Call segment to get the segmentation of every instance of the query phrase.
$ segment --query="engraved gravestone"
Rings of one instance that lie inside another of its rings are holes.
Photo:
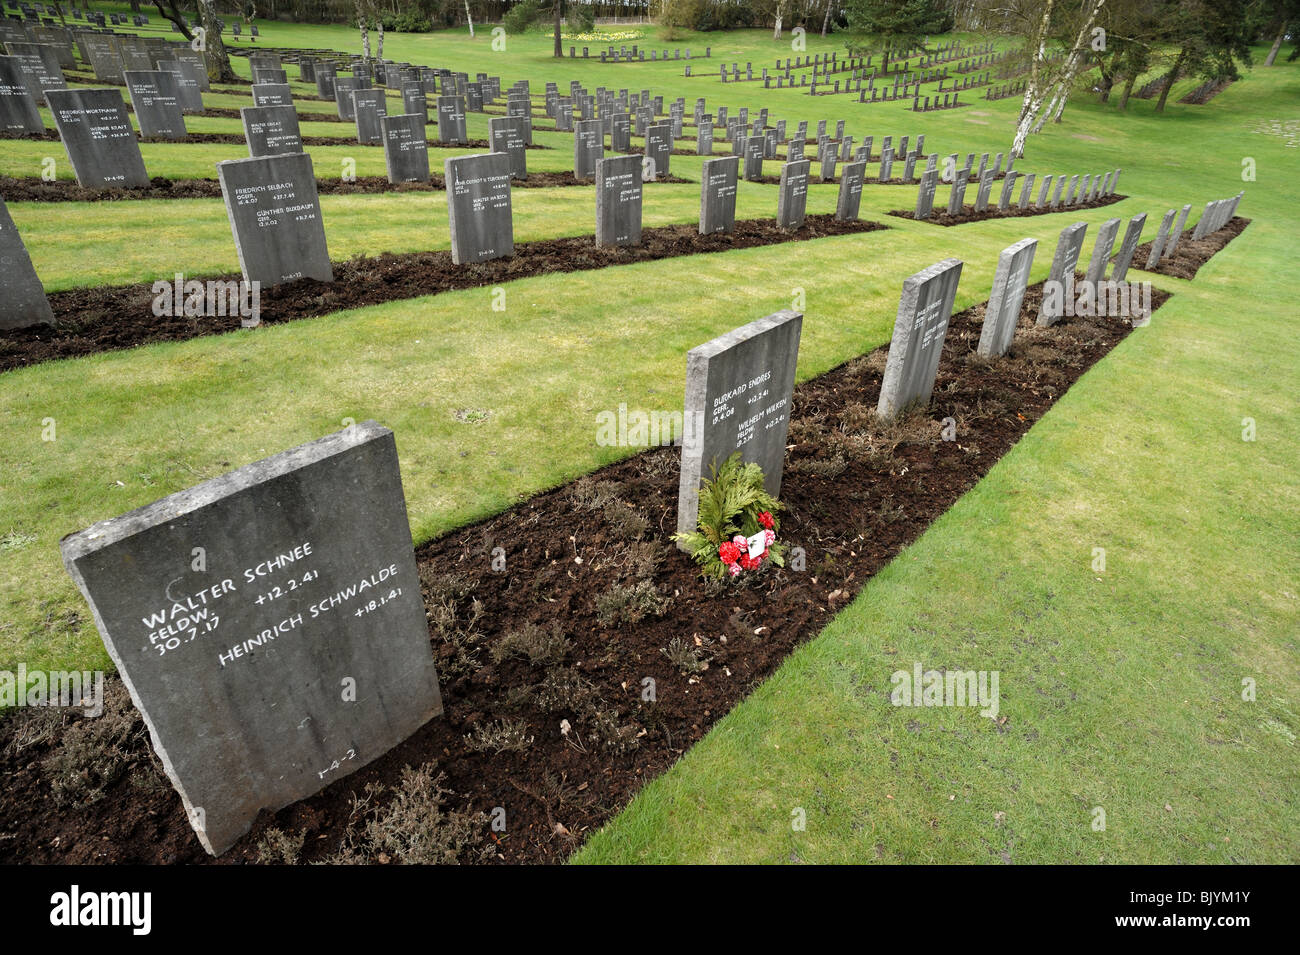
[[[30,257],[2,198],[0,198],[0,330],[22,328],[41,323],[52,324],[55,320],[44,290],[31,261]]]
[[[940,171],[936,169],[927,169],[922,174],[918,191],[917,201],[914,211],[914,218],[920,220],[928,219],[931,215]]]
[[[419,115],[422,124],[428,124],[428,105],[423,82],[404,82],[401,86],[403,113],[407,115]]]
[[[811,165],[810,160],[783,163],[780,180],[778,196],[777,225],[783,229],[797,229],[805,220],[807,194]]]
[[[964,210],[964,196],[969,174],[968,169],[957,170],[950,192],[947,214],[952,217],[960,216]]]
[[[1185,204],[1181,211],[1170,235],[1167,247],[1162,257],[1164,259],[1172,259],[1180,242],[1186,226],[1186,221],[1191,209],[1191,204]]]
[[[159,70],[173,73],[176,78],[177,89],[182,111],[186,114],[201,114],[204,110],[200,80],[200,75],[205,75],[202,70],[190,60],[160,60],[157,65]]]
[[[328,282],[333,278],[311,157],[303,152],[217,162],[218,175],[244,279],[269,287],[307,277]]]
[[[641,240],[642,224],[642,157],[632,156],[600,158],[596,164],[596,245],[603,246],[639,245]]]
[[[714,138],[711,124],[706,120],[697,125],[697,155],[711,155]]]
[[[1047,279],[1047,283],[1054,283],[1053,287],[1061,290],[1064,296],[1072,293],[1075,272],[1081,253],[1087,226],[1086,222],[1079,222],[1066,227],[1061,231],[1057,246]],[[1062,317],[1063,309],[1058,310],[1054,304],[1055,298],[1050,287],[1045,286],[1043,300],[1037,320],[1037,326],[1044,327],[1052,325]]]
[[[287,153],[302,153],[303,149],[297,112],[293,106],[266,106],[262,107],[242,107],[240,111],[250,157],[257,157]]]
[[[690,350],[687,356],[686,392],[677,525],[679,532],[691,532],[697,528],[700,482],[710,477],[712,467],[720,467],[738,450],[746,463],[755,462],[763,469],[765,489],[779,497],[803,314],[787,310],[768,315]]]
[[[836,164],[838,155],[835,143],[828,139],[821,142],[818,149],[819,177],[822,182],[834,181]]]
[[[468,143],[464,103],[460,96],[453,95],[439,95],[437,101],[438,139],[441,143],[462,145]]]
[[[835,216],[837,220],[852,221],[859,218],[860,203],[866,165],[865,161],[845,163],[842,168],[840,185]]]
[[[993,182],[993,174],[991,170],[986,170],[979,179],[974,210],[977,214],[987,211]]]
[[[257,815],[308,797],[380,757],[442,711],[392,431],[368,421],[224,475],[64,538],[60,545],[65,566],[91,607],[98,630],[150,733],[152,743],[205,850],[219,856],[248,831]]]
[[[451,158],[444,161],[451,246],[453,262],[459,265],[513,255],[513,235],[511,193],[511,163],[508,155],[496,152]]]
[[[574,177],[581,179],[590,179],[595,175],[597,166],[603,157],[604,145],[603,122],[599,120],[586,120],[575,123],[574,148]]]
[[[361,89],[361,81],[356,76],[351,77],[337,77],[334,82],[334,94],[338,117],[342,120],[351,122],[355,120],[354,103],[352,94]]]
[[[255,84],[251,88],[254,105],[258,107],[267,106],[293,106],[293,100],[290,86],[286,84]]]
[[[672,139],[671,128],[670,124],[653,124],[647,126],[645,136],[645,156],[653,162],[653,178],[667,177],[670,173],[670,159],[672,148]]]
[[[381,135],[384,147],[386,167],[389,182],[395,184],[410,182],[430,182],[430,174],[425,117],[417,113],[381,117]]]
[[[175,74],[163,71],[142,72],[125,70],[124,76],[142,138],[149,139],[164,139],[176,141],[185,139],[187,134],[184,118],[181,109]]]
[[[386,115],[386,93],[381,89],[356,90],[352,94],[354,119],[359,143],[369,145],[383,143],[382,120]]]
[[[877,411],[881,418],[892,418],[912,404],[928,405],[933,388],[943,345],[963,264],[960,260],[951,257],[905,279],[888,355]]]
[[[0,134],[7,136],[18,136],[30,134],[42,134],[45,128],[36,103],[24,79],[21,62],[13,56],[0,56]]]
[[[1161,260],[1165,244],[1168,238],[1173,219],[1177,211],[1176,209],[1170,209],[1163,218],[1159,227],[1157,235],[1153,241],[1145,267],[1146,270],[1151,270],[1157,266]]]
[[[130,122],[120,92],[114,88],[78,88],[63,90],[51,90],[48,95],[55,122],[79,185],[92,188],[124,188],[147,187],[149,183],[135,131]]]
[[[1085,282],[1095,290],[1098,284],[1104,279],[1114,242],[1121,220],[1117,218],[1113,218],[1102,223],[1099,228],[1097,237],[1085,276]]]
[[[492,117],[489,121],[489,143],[492,151],[506,155],[510,162],[511,173],[514,178],[527,179],[527,163],[526,144],[522,120],[517,117]]]
[[[54,47],[47,44],[13,42],[6,44],[7,53],[18,60],[22,66],[24,77],[34,99],[40,104],[48,104],[47,92],[51,91],[67,89],[67,84],[59,64],[57,51]]]
[[[999,357],[1005,354],[1013,340],[1026,291],[1037,243],[1035,238],[1025,238],[1004,250],[999,257],[991,294],[987,304],[985,318],[977,348],[978,354],[987,357]]]
[[[1116,283],[1125,281],[1127,273],[1140,240],[1141,233],[1147,217],[1147,213],[1141,213],[1131,219],[1128,225],[1118,253],[1115,259],[1111,280]]]
[[[742,136],[740,139],[744,161],[743,178],[752,181],[761,179],[765,150],[765,137],[748,137]]]
[[[729,233],[734,230],[737,186],[740,158],[735,156],[705,160],[702,165],[701,198],[699,233],[705,235],[718,232]]]

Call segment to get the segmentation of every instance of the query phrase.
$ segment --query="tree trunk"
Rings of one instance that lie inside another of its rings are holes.
[[[471,38],[474,38],[474,27],[472,17],[470,10],[469,0],[464,0],[466,15]]]
[[[1177,77],[1179,71],[1186,56],[1186,50],[1181,50],[1173,66],[1167,75],[1160,94],[1155,110],[1157,114],[1163,113],[1169,93]]]
[[[1125,83],[1118,104],[1118,109],[1122,111],[1126,110],[1127,104],[1132,91],[1137,79],[1137,74],[1135,73],[1126,78]]]
[[[371,56],[371,51],[368,24],[367,18],[364,15],[359,18],[359,27],[361,36],[363,59],[370,62]]]
[[[1100,102],[1104,104],[1108,102],[1114,84],[1115,78],[1114,73],[1103,72],[1100,88]]]
[[[1284,23],[1281,27],[1264,62],[1264,66],[1269,67],[1273,66],[1276,58],[1286,34],[1287,25]]]
[[[827,0],[825,8],[825,12],[821,32],[821,37],[824,38],[827,36],[831,9],[832,0]]]
[[[1054,0],[1047,0],[1037,34],[1034,53],[1031,60],[1030,77],[1027,83],[1015,134],[1009,157],[1016,159],[1022,158],[1026,139],[1046,96],[1043,86],[1042,64],[1045,56],[1045,42],[1050,21]]]
[[[775,23],[774,27],[773,40],[780,40],[782,36],[782,27],[784,0],[778,0],[778,3],[775,15]]]
[[[198,0],[200,22],[205,32],[205,42],[204,55],[209,81],[234,82],[237,78],[231,66],[228,54],[221,38],[219,19],[215,9],[214,0]]]
[[[553,56],[556,58],[562,58],[562,45],[561,32],[562,10],[561,0],[555,0],[554,7],[554,43]]]
[[[384,37],[384,29],[382,17],[381,15],[377,21],[378,44],[377,49],[377,58],[382,61],[383,57]]]
[[[168,20],[176,26],[187,41],[193,40],[193,35],[183,13],[178,9],[175,2],[169,2],[166,8],[161,0],[153,0],[154,5],[161,16]],[[89,9],[87,0],[86,9]]]

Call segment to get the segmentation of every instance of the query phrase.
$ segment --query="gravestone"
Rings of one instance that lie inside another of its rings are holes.
[[[1149,271],[1155,268],[1160,263],[1165,245],[1167,241],[1172,223],[1177,210],[1171,208],[1163,218],[1159,227],[1157,235],[1153,241],[1145,267]]]
[[[201,86],[199,78],[204,72],[189,60],[159,60],[158,69],[175,74],[179,100],[183,113],[194,115],[203,113],[204,109]]]
[[[977,349],[978,354],[987,357],[999,357],[1005,354],[1012,342],[1026,292],[1029,275],[1038,242],[1033,238],[1025,238],[1004,250],[1000,255]]]
[[[16,57],[0,55],[0,134],[7,136],[35,135],[43,134],[45,130],[36,102],[24,80],[21,62]]]
[[[994,182],[992,170],[986,170],[979,180],[974,212],[979,213],[987,212],[993,180]]]
[[[1117,283],[1125,281],[1127,272],[1131,265],[1134,254],[1140,242],[1141,233],[1147,217],[1147,213],[1141,213],[1131,219],[1128,225],[1118,253],[1115,259],[1111,281]]]
[[[1181,210],[1176,223],[1172,231],[1165,251],[1162,257],[1164,259],[1172,259],[1179,244],[1186,226],[1186,221],[1191,209],[1191,204],[1185,204]]]
[[[866,165],[864,161],[844,163],[842,170],[835,218],[842,221],[853,221],[859,218],[860,203]]]
[[[932,168],[924,171],[921,176],[916,205],[914,211],[914,218],[920,220],[930,219],[939,176],[938,170]]]
[[[786,442],[803,314],[787,310],[768,315],[688,351],[687,360],[684,430],[679,490],[677,530],[686,534],[697,529],[700,484],[739,450],[745,463],[757,463],[763,469],[765,490],[777,497],[780,493]]]
[[[805,158],[805,148],[806,142],[804,138],[797,137],[789,141],[787,148],[787,161],[797,161]]]
[[[783,163],[778,194],[777,225],[783,229],[798,229],[805,221],[807,194],[811,164],[809,160]]]
[[[48,95],[53,116],[79,185],[92,188],[124,188],[147,187],[149,183],[135,131],[130,122],[120,92],[114,88],[77,88],[64,90],[51,90]]]
[[[184,118],[181,109],[175,74],[161,71],[144,72],[125,71],[124,76],[142,138],[148,139],[185,140],[187,133]]]
[[[718,232],[729,233],[734,232],[737,185],[740,157],[732,156],[705,160],[702,165],[701,194],[699,233],[705,235]]]
[[[52,46],[45,44],[12,42],[6,44],[7,53],[21,62],[25,80],[32,95],[38,104],[48,104],[48,91],[68,89],[67,84],[58,60],[57,50]]]
[[[254,107],[275,106],[293,106],[291,87],[287,84],[256,84],[251,87]]]
[[[354,116],[358,142],[367,145],[379,144],[383,142],[382,119],[387,115],[386,110],[387,101],[385,92],[381,89],[354,90],[352,94]]]
[[[830,182],[835,180],[835,170],[838,157],[838,151],[835,143],[828,139],[821,142],[818,149],[819,177],[822,182]]]
[[[1019,208],[1023,210],[1028,209],[1033,196],[1033,191],[1036,175],[1035,173],[1029,173],[1024,176],[1025,180],[1018,203]]]
[[[1019,174],[1013,171],[1008,171],[1005,175],[998,203],[998,208],[1000,212],[1005,213],[1009,211],[1014,191],[1016,181]]]
[[[611,148],[613,152],[626,153],[631,152],[631,119],[625,112],[611,116]]]
[[[418,113],[384,116],[381,120],[381,134],[384,146],[386,167],[389,182],[395,184],[410,182],[430,182],[430,172],[427,141],[425,132],[426,118]]]
[[[882,149],[882,153],[878,178],[879,182],[884,183],[889,182],[892,178],[892,167],[894,159],[894,151],[892,146],[885,145]]]
[[[504,154],[509,158],[512,178],[527,179],[527,159],[523,120],[517,117],[492,117],[489,121],[489,141],[491,151]]]
[[[294,106],[266,106],[262,107],[242,107],[240,111],[250,157],[258,157],[288,153],[303,153],[298,116]]]
[[[444,161],[453,264],[467,264],[512,255],[514,247],[511,196],[512,170],[508,154],[494,152],[451,158]]]
[[[955,178],[950,193],[947,214],[951,217],[959,216],[963,213],[964,205],[964,193],[966,188],[969,171],[964,168],[956,171]]]
[[[338,117],[342,120],[349,122],[355,121],[354,103],[352,94],[362,88],[360,79],[353,77],[337,77],[334,82],[334,93]]]
[[[325,100],[335,100],[335,84],[337,77],[335,67],[329,64],[319,64],[315,70],[315,79],[318,97]]]
[[[672,139],[671,128],[670,124],[655,124],[647,126],[645,136],[645,156],[653,162],[653,179],[668,177],[670,170],[670,158],[672,147]]]
[[[149,731],[155,749],[205,849],[216,856],[234,845],[264,809],[272,812],[315,793],[388,752],[442,710],[392,432],[370,421],[252,464],[65,538],[60,545],[65,566],[93,611],[100,634]],[[355,699],[344,702],[340,681],[356,686]],[[193,570],[196,548],[202,548],[207,570]]]
[[[1080,257],[1087,226],[1085,222],[1071,224],[1062,230],[1047,279],[1047,283],[1055,283],[1063,292],[1064,297],[1073,293],[1075,271]],[[1042,305],[1036,322],[1039,327],[1046,327],[1055,324],[1064,314],[1056,314],[1051,302],[1050,289],[1045,286]]]
[[[640,245],[642,225],[642,158],[633,155],[598,159],[596,166],[596,245],[604,246]]]
[[[712,148],[714,139],[712,126],[705,122],[698,125],[697,130],[697,155],[708,155],[712,154]]]
[[[0,330],[23,328],[38,324],[53,324],[55,320],[42,284],[32,264],[30,257],[2,198],[0,196]]]
[[[881,418],[892,418],[913,404],[928,405],[934,383],[963,264],[960,260],[951,257],[905,279],[888,355],[877,411]]]
[[[1097,237],[1085,276],[1085,282],[1096,291],[1099,283],[1104,280],[1114,242],[1121,220],[1117,218],[1113,218],[1102,223],[1099,228]]]
[[[311,157],[302,152],[218,162],[218,175],[245,281],[270,287],[308,277],[330,283],[333,278]]]
[[[604,145],[603,122],[599,120],[578,121],[575,125],[574,146],[574,177],[581,179],[589,179],[596,175],[597,165],[604,156]],[[640,185],[638,180],[638,191]]]
[[[752,181],[760,179],[762,175],[763,161],[765,154],[765,138],[760,136],[751,136],[747,137],[742,135],[740,139],[742,146],[744,162],[743,178]]]
[[[464,145],[468,142],[464,104],[461,97],[453,95],[439,95],[437,101],[438,139],[440,143]]]
[[[428,124],[428,105],[423,82],[405,82],[401,86],[403,109],[404,115],[416,115],[420,116],[422,124]]]

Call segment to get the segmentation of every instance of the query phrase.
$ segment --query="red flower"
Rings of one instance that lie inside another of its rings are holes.
[[[757,561],[746,554],[740,557],[740,565],[746,570],[753,570],[757,565]]]
[[[738,547],[733,543],[729,541],[723,543],[719,548],[719,557],[723,564],[729,566],[737,562],[741,555]]]
[[[771,513],[765,511],[758,514],[758,520],[761,526],[767,529],[770,529],[774,527],[774,519]]]

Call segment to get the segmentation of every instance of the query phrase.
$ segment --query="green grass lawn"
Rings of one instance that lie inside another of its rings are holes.
[[[1189,282],[1152,277],[1176,297],[1080,381],[980,485],[864,589],[860,597],[582,850],[580,861],[1097,861],[1297,862],[1298,656],[1296,383],[1290,279],[1300,194],[1285,129],[1300,119],[1300,65],[1256,69],[1203,108],[1132,100],[1128,114],[1078,96],[1059,125],[1032,139],[1021,171],[1088,174],[1122,167],[1124,202],[1103,209],[941,228],[882,216],[914,202],[915,188],[866,186],[861,214],[889,223],[890,231],[518,281],[506,285],[506,312],[493,312],[488,288],[400,302],[279,326],[38,366],[0,378],[0,668],[108,667],[101,641],[57,554],[60,536],[341,427],[345,419],[374,418],[396,431],[414,538],[424,540],[628,453],[595,444],[597,412],[615,408],[680,409],[686,349],[807,295],[799,377],[805,379],[888,341],[903,278],[948,255],[966,261],[957,308],[987,299],[998,251],[1026,235],[1041,240],[1032,281],[1045,277],[1058,231],[1072,221],[1099,222],[1148,212],[1147,239],[1168,207],[1223,197],[1247,189],[1240,211],[1254,224]],[[1011,99],[935,114],[681,76],[680,64],[615,65],[550,59],[548,36],[510,37],[506,54],[492,53],[486,28],[475,42],[458,33],[387,37],[386,57],[531,80],[643,89],[731,106],[770,107],[773,119],[846,119],[854,137],[927,134],[927,153],[1005,151],[1019,102]],[[238,265],[221,201],[11,204],[11,211],[49,290],[233,271]],[[444,195],[324,196],[331,257],[448,247]],[[888,677],[918,661],[926,667],[1000,671],[1002,725],[964,710],[892,708]],[[516,239],[592,233],[595,202],[589,188],[516,190]],[[239,146],[145,144],[151,174],[212,177],[215,161],[246,155]],[[665,42],[759,65],[793,53],[761,30]],[[354,30],[260,22],[266,43],[357,49]],[[698,185],[648,187],[646,224],[695,221]],[[57,142],[0,145],[0,175],[37,175],[44,154],[67,166]],[[337,175],[343,156],[357,156],[359,175],[383,174],[377,147],[311,148],[320,175]],[[540,132],[530,168],[570,169],[572,137]],[[774,216],[776,188],[743,184],[738,216]],[[836,187],[813,186],[808,211],[831,211]],[[698,180],[700,159],[673,156],[674,173]],[[205,132],[236,132],[237,119],[201,118]],[[351,126],[318,122],[310,135],[347,135]],[[488,409],[487,420],[462,424],[456,410]],[[1241,701],[1242,678],[1258,681],[1258,700]],[[1245,157],[1255,160],[1259,181],[1242,184]],[[1242,418],[1256,420],[1258,440],[1242,441]],[[844,48],[811,35],[808,53]],[[1095,547],[1106,548],[1106,572],[1091,570]],[[1095,806],[1106,810],[1106,831],[1091,828]],[[806,811],[806,831],[791,830],[793,810]],[[41,440],[45,419],[55,420],[57,440]],[[485,117],[473,116],[470,135],[485,136]]]

